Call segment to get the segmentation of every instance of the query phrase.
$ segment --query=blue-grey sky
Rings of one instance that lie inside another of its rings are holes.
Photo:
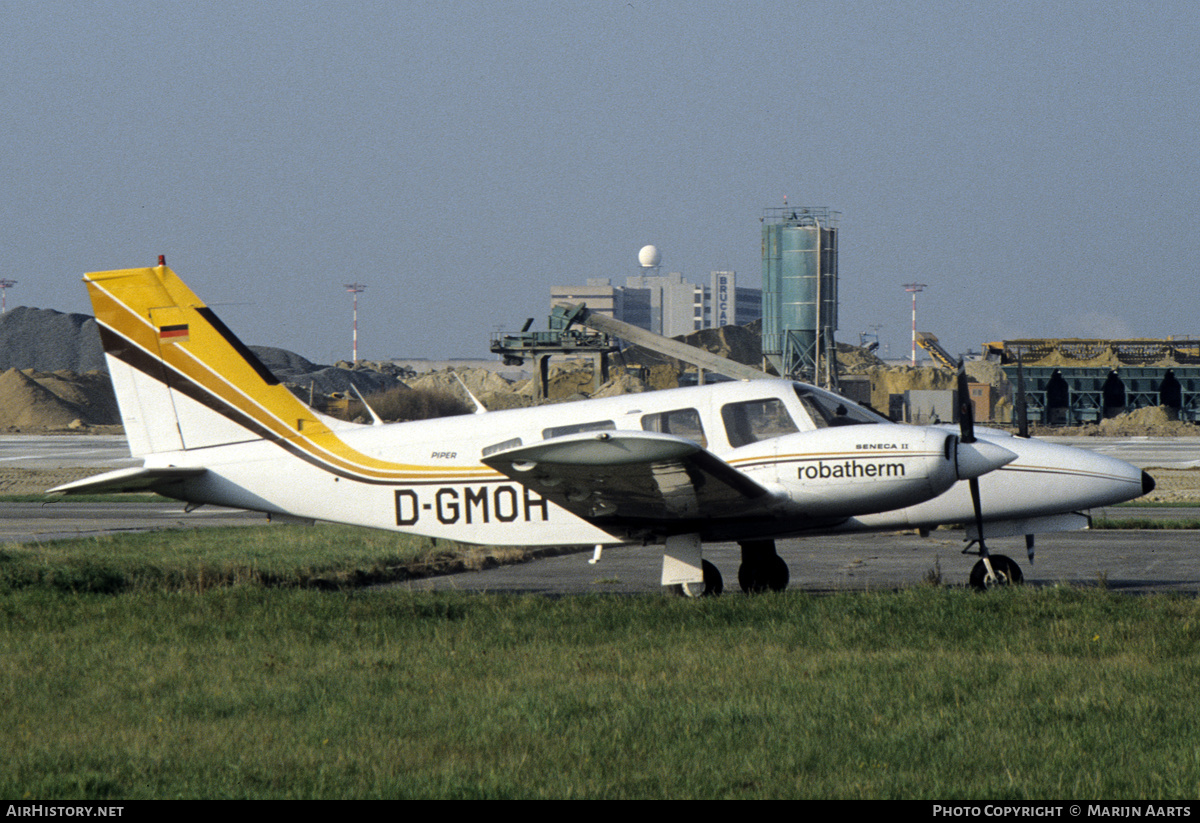
[[[152,265],[160,253],[247,343],[284,346],[323,363],[350,356],[350,299],[341,284],[361,281],[360,356],[484,356],[489,331],[534,317],[544,326],[549,286],[635,273],[638,248],[656,243],[665,268],[704,283],[713,268],[734,267],[745,285],[759,285],[761,211],[784,204],[826,206],[842,212],[840,339],[853,341],[874,323],[895,356],[908,350],[910,303],[901,283],[923,281],[918,322],[957,353],[987,340],[1031,336],[1157,336],[1200,333],[1195,199],[1200,186],[1200,4],[1191,0],[1080,2],[664,2],[368,2],[0,2],[4,188],[0,276],[18,279],[8,304],[91,312],[79,279],[84,271]]]

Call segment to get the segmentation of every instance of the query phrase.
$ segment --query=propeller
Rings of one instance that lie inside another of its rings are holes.
[[[967,388],[965,372],[960,370],[958,396],[967,398],[966,404],[961,404],[959,413],[961,429],[961,434],[955,446],[955,468],[958,479],[970,481],[975,501],[975,509],[978,517],[979,510],[977,478],[1010,463],[1018,457],[1016,453],[988,441],[980,441],[975,438],[973,428],[973,415]]]
[[[1020,572],[1008,558],[998,555],[994,564],[986,545],[984,536],[983,519],[978,476],[968,479],[975,520],[977,539],[982,566],[981,581],[985,587],[989,580],[999,580],[1005,582],[1020,582]],[[964,359],[959,361],[958,383],[960,430],[960,444],[977,444],[973,447],[978,449],[989,444],[977,443],[974,432],[974,410],[970,395]],[[1027,536],[1027,550],[1032,561],[1033,549],[1031,536]],[[1019,374],[1021,389],[1023,397],[1023,375]],[[1017,454],[1009,453],[1014,460]]]
[[[1025,393],[1025,365],[1021,358],[1021,350],[1016,348],[1016,437],[1030,438],[1030,409]],[[1025,552],[1033,564],[1033,535],[1028,533],[1025,537]]]
[[[1027,406],[1026,393],[1021,350],[1017,348],[1017,395],[1015,407],[1018,417],[1018,429],[1017,436],[1024,438],[1029,438],[1029,432]]]
[[[974,413],[969,391],[968,379],[965,369],[965,360],[960,360],[958,374],[958,389],[960,432],[960,444],[974,444],[976,440],[974,433]],[[983,520],[978,477],[971,477],[968,482],[975,518],[975,522],[981,556],[986,559],[988,555],[984,539]]]
[[[1018,417],[1018,427],[1017,436],[1023,438],[1030,438],[1025,380],[1023,366],[1022,352],[1019,347],[1016,351],[1017,357],[1017,395],[1016,410]],[[1026,534],[1025,539],[1027,554],[1030,563],[1034,563],[1035,551],[1035,534]]]

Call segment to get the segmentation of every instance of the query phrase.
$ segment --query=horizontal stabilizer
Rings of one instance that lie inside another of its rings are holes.
[[[156,468],[134,467],[112,471],[64,484],[51,489],[46,493],[83,494],[96,494],[153,490],[167,484],[202,475],[207,469],[200,467],[160,467]]]

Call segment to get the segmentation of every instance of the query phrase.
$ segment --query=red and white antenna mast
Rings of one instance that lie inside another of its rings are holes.
[[[4,313],[6,310],[6,295],[7,289],[12,287],[18,284],[18,281],[10,279],[0,279],[0,313]]]
[[[915,368],[917,364],[916,353],[916,337],[917,333],[916,316],[916,295],[925,289],[927,284],[919,283],[902,284],[906,291],[912,294],[912,338],[911,365]]]
[[[358,294],[366,290],[366,285],[358,283],[345,284],[346,291],[353,294],[353,334],[352,363],[357,364],[358,360],[357,345],[357,308]]]

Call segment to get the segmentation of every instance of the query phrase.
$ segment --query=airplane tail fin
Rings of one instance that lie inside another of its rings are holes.
[[[90,273],[85,276],[132,455],[140,456],[256,440],[322,437],[330,431],[318,415],[296,398],[184,283],[165,263],[155,267]]]

